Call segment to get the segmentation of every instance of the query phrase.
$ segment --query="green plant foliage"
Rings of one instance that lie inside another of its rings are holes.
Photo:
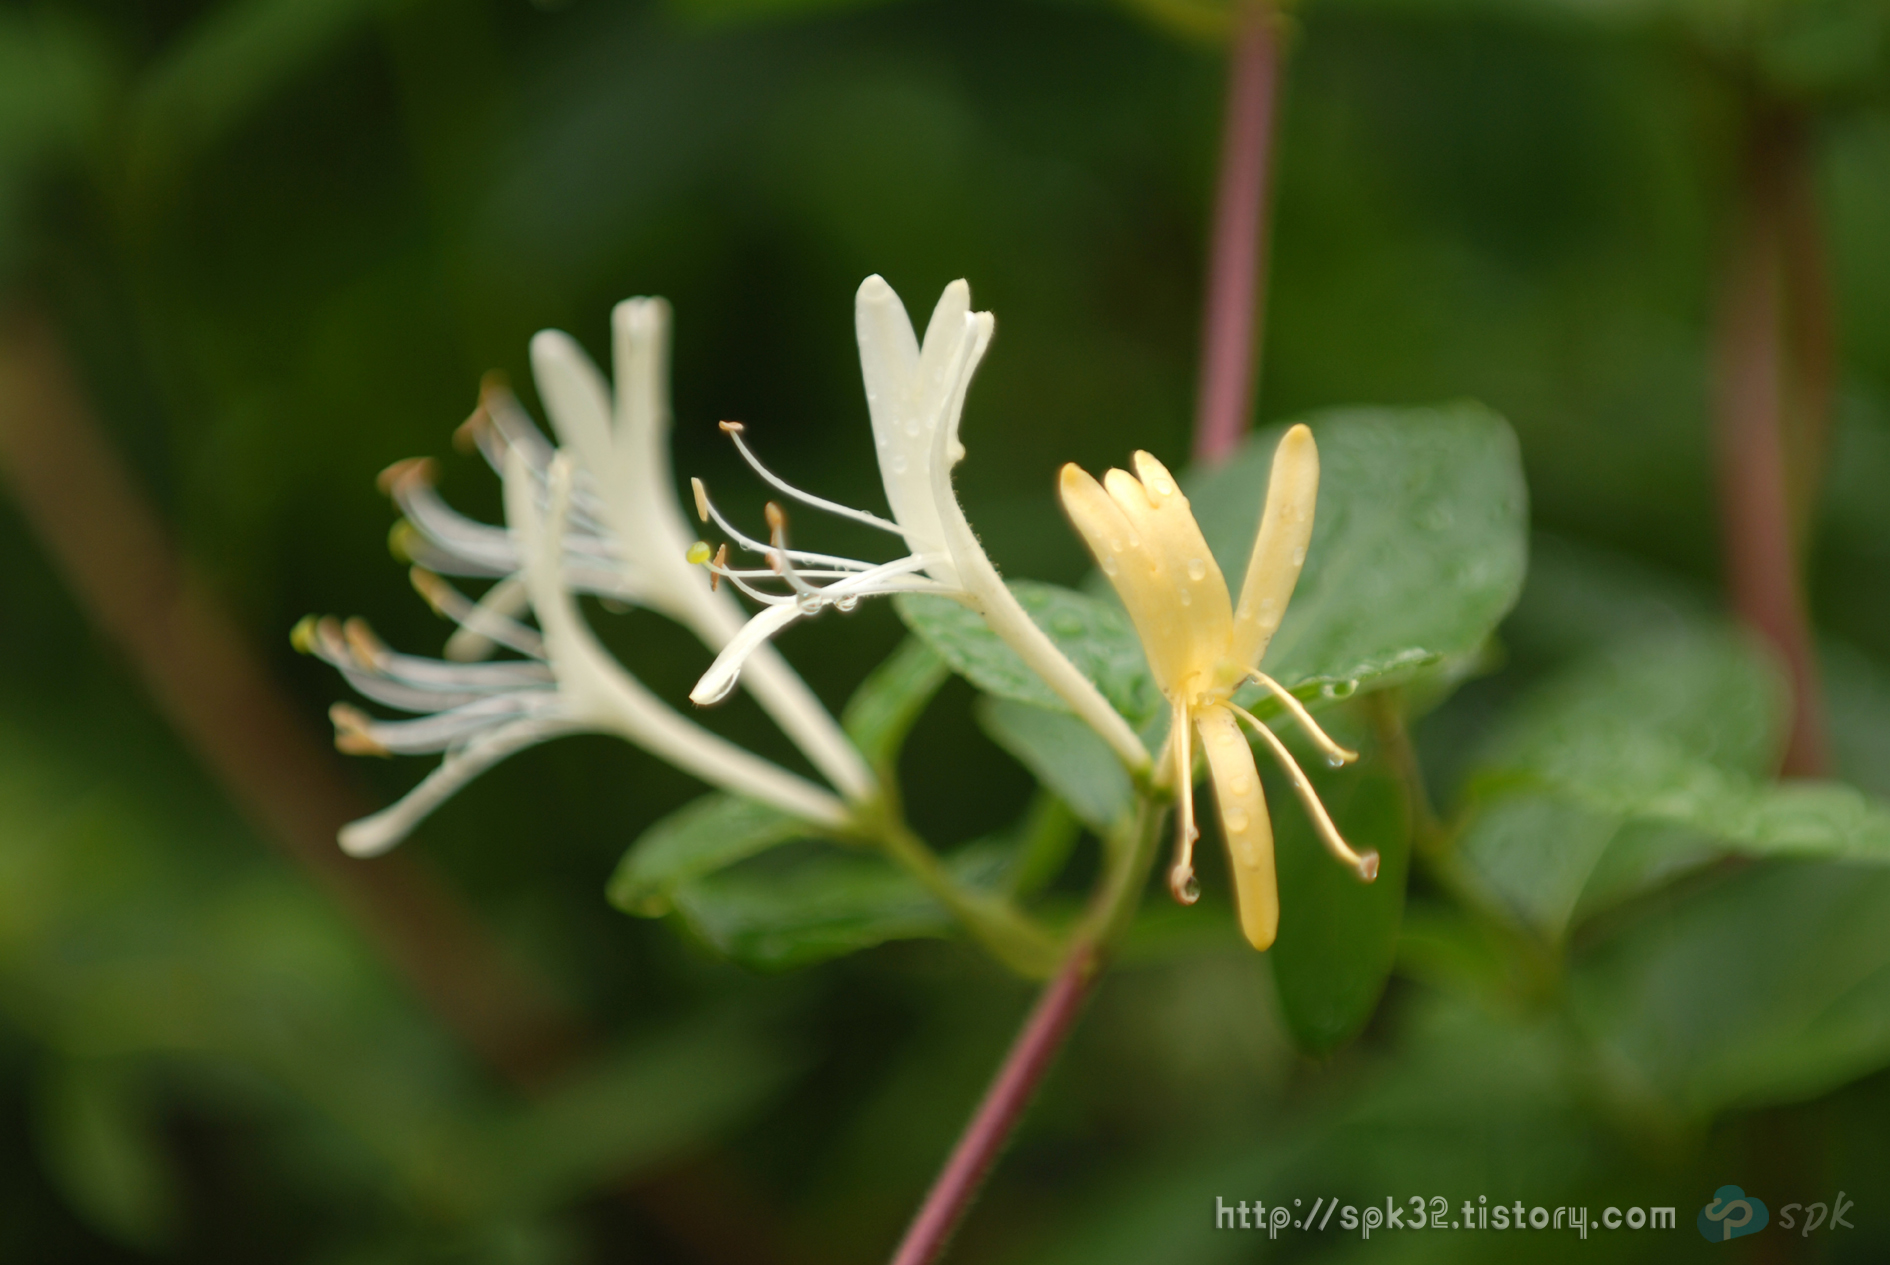
[[[1325,1054],[1356,1035],[1373,1013],[1393,967],[1404,900],[1409,857],[1409,825],[1400,785],[1381,771],[1349,770],[1329,775],[1309,774],[1340,831],[1355,850],[1378,850],[1381,863],[1377,880],[1367,885],[1328,853],[1286,788],[1276,783],[1271,794],[1281,909],[1280,937],[1269,953],[1282,1012],[1297,1043],[1310,1054]]]
[[[1313,538],[1290,606],[1261,666],[1303,699],[1380,687],[1475,654],[1519,595],[1526,566],[1528,501],[1514,435],[1500,418],[1476,405],[1461,404],[1432,409],[1353,409],[1309,417],[1319,447],[1321,475]],[[1202,531],[1231,586],[1239,586],[1253,545],[1279,428],[1251,436],[1228,461],[1184,483]]]
[[[870,764],[885,772],[892,770],[908,732],[950,673],[945,663],[923,640],[909,637],[890,657],[876,667],[851,698],[841,718],[843,726]]]
[[[671,911],[675,891],[679,886],[781,844],[809,836],[808,824],[772,807],[717,791],[706,795],[656,823],[640,837],[625,854],[606,888],[611,902],[627,912],[647,917],[661,917]]]
[[[1626,1091],[1652,1095],[1685,1119],[1700,1120],[1733,1106],[1788,1102],[1814,1097],[1890,1061],[1890,945],[1882,931],[1890,917],[1890,875],[1879,869],[1834,864],[1766,863],[1729,875],[1710,889],[1610,938],[1579,961],[1570,981],[1577,1015],[1604,1055],[1630,1082]]]
[[[1136,724],[1144,724],[1161,710],[1161,701],[1134,630],[1121,608],[1078,592],[1035,581],[1015,581],[1009,586],[1031,618],[1122,714]],[[987,694],[1064,712],[1067,706],[971,609],[946,598],[902,594],[894,600],[901,617],[949,666]]]
[[[1890,863],[1890,810],[1847,785],[1808,782],[1779,785],[1761,779],[1781,741],[1784,704],[1777,670],[1748,638],[1708,626],[1619,641],[1551,678],[1519,703],[1486,742],[1471,785],[1476,814],[1460,843],[1464,857],[1490,888],[1541,930],[1559,936],[1577,912],[1587,916],[1730,852],[1750,856],[1803,856]]]
[[[912,875],[877,856],[822,852],[786,864],[729,870],[698,880],[675,892],[676,908],[691,931],[723,955],[758,970],[776,971],[805,966],[895,940],[944,937],[952,933],[954,920]],[[976,886],[995,886],[1003,874],[1012,849],[1005,842],[967,845],[947,861],[958,880]]]
[[[1068,713],[1052,711],[1004,698],[986,696],[978,701],[976,713],[981,726],[991,738],[1028,768],[1041,784],[1058,795],[1084,824],[1100,835],[1120,827],[1134,807],[1134,789],[1119,760],[1098,735]]]

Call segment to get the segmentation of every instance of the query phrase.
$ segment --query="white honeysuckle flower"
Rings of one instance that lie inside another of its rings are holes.
[[[577,458],[563,548],[564,582],[574,590],[649,608],[677,621],[718,653],[744,632],[745,615],[729,594],[715,592],[686,557],[693,539],[675,493],[670,465],[667,366],[669,307],[661,298],[625,300],[612,311],[615,392],[579,345],[561,331],[542,331],[530,345],[535,381],[562,449]],[[415,580],[431,603],[462,625],[447,648],[448,658],[477,660],[505,641],[486,630],[506,627],[527,603],[517,532],[478,523],[454,512],[433,489],[433,464],[419,460],[393,466],[383,479],[407,518],[397,545],[425,569]],[[871,800],[879,788],[865,762],[820,702],[771,646],[754,652],[746,687],[829,781],[849,800]],[[507,390],[489,382],[466,432],[500,474],[515,456],[539,503],[544,503],[555,450]],[[469,603],[437,580],[434,573],[498,578],[480,602]]]
[[[475,662],[433,660],[390,652],[360,621],[304,620],[294,632],[297,646],[330,662],[367,698],[419,716],[413,720],[379,721],[344,703],[332,709],[339,747],[354,754],[445,752],[439,768],[390,808],[342,828],[340,843],[353,856],[373,856],[397,844],[431,811],[478,773],[525,747],[566,733],[601,732],[616,734],[711,784],[834,829],[845,825],[851,813],[833,794],[705,730],[655,697],[602,648],[578,611],[570,572],[573,557],[574,467],[568,454],[553,454],[542,471],[516,446],[501,459],[509,547],[518,570],[515,591],[539,620],[536,632],[500,610],[516,600],[474,603],[434,576],[427,579],[437,606],[454,616],[465,632],[519,652],[524,658]]]
[[[761,542],[737,530],[710,501],[699,479],[694,483],[698,512],[704,521],[713,520],[740,548],[764,559],[766,567],[728,567],[726,546],[711,559],[702,545],[691,556],[764,606],[727,645],[690,695],[701,706],[724,698],[776,632],[829,606],[849,611],[861,598],[913,591],[950,597],[972,608],[1133,769],[1149,767],[1149,755],[1129,725],[1023,610],[980,545],[955,495],[950,472],[966,453],[958,434],[966,391],[995,329],[991,313],[971,311],[969,286],[961,279],[945,287],[921,342],[900,299],[877,274],[863,282],[856,297],[856,327],[873,435],[892,521],[797,490],[763,466],[747,445],[742,425],[723,423],[745,459],[771,487],[804,504],[880,529],[903,540],[907,554],[891,562],[875,563],[789,549],[784,515],[774,503],[768,505],[769,539]]]

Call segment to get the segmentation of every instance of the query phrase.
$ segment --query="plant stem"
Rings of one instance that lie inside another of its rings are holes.
[[[1715,415],[1722,544],[1729,595],[1736,614],[1769,642],[1786,667],[1796,702],[1782,773],[1818,777],[1830,767],[1820,677],[1804,599],[1795,524],[1808,519],[1808,506],[1829,397],[1829,310],[1813,310],[1796,324],[1801,332],[1796,357],[1787,340],[1788,305],[1829,303],[1823,291],[1809,185],[1809,137],[1804,121],[1779,106],[1749,106],[1741,190],[1726,267],[1718,319]],[[1799,415],[1794,452],[1788,449],[1787,431],[1793,412]]]
[[[1194,447],[1196,459],[1217,461],[1232,453],[1249,424],[1257,375],[1255,351],[1263,328],[1266,230],[1280,65],[1280,19],[1269,0],[1246,0],[1240,7],[1231,53],[1211,248],[1207,275]]]
[[[986,1094],[930,1190],[893,1257],[893,1265],[928,1265],[937,1260],[1024,1112],[1069,1031],[1100,969],[1100,952],[1092,942],[1079,938],[1058,972],[1041,993]]]
[[[955,877],[932,849],[901,821],[889,816],[880,822],[876,837],[891,859],[907,869],[978,938],[979,942],[1012,969],[1032,979],[1046,979],[1058,968],[1060,949],[1056,939],[1009,900],[966,886]]]
[[[1106,840],[1105,875],[1057,973],[1044,988],[973,1117],[932,1186],[894,1256],[892,1265],[928,1265],[939,1257],[1053,1061],[1102,968],[1105,944],[1127,923],[1139,899],[1162,818],[1161,805],[1143,797],[1135,818]]]

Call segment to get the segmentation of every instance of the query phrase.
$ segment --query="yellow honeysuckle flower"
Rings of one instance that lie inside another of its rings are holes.
[[[1125,605],[1143,644],[1154,679],[1173,709],[1169,740],[1159,767],[1174,778],[1178,796],[1177,850],[1168,885],[1176,900],[1189,905],[1198,897],[1191,852],[1198,835],[1193,811],[1193,735],[1198,732],[1228,845],[1242,930],[1255,949],[1268,949],[1277,935],[1279,910],[1271,825],[1251,749],[1239,730],[1241,719],[1266,742],[1289,776],[1327,848],[1369,882],[1378,874],[1377,852],[1356,853],[1344,842],[1295,759],[1268,726],[1231,701],[1236,690],[1251,680],[1272,692],[1335,766],[1358,758],[1326,735],[1292,694],[1258,667],[1285,612],[1310,542],[1319,476],[1317,448],[1309,428],[1297,424],[1286,433],[1276,450],[1264,509],[1238,602],[1232,602],[1223,576],[1173,475],[1148,452],[1134,453],[1135,475],[1112,468],[1100,483],[1073,463],[1060,471],[1060,495],[1066,511]]]

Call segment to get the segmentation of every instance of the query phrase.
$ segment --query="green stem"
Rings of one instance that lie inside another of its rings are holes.
[[[912,873],[982,944],[1010,968],[1032,979],[1047,979],[1057,970],[1066,952],[1057,939],[1008,900],[968,887],[953,876],[934,851],[901,820],[888,818],[880,822],[874,837],[889,857]]]

